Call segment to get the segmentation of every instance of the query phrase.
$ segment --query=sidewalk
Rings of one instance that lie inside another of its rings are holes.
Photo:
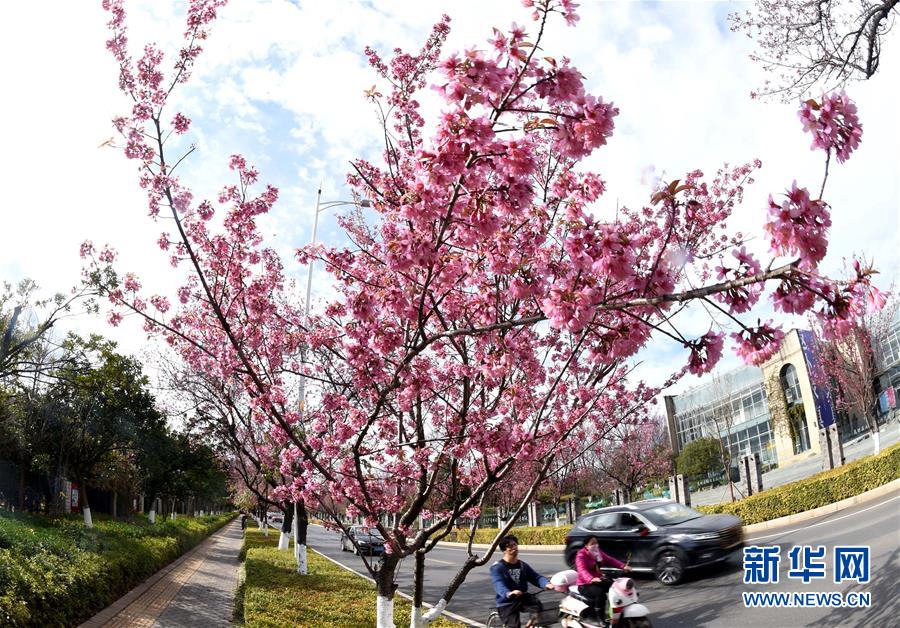
[[[128,627],[159,628],[227,626],[231,624],[234,594],[239,566],[238,554],[242,543],[242,535],[239,520],[235,520],[205,540],[195,548],[149,578],[143,583],[83,624],[78,628],[123,628]]]
[[[776,468],[762,475],[763,489],[768,489],[802,479],[823,471],[821,454],[811,454],[805,459],[783,468]],[[730,501],[729,489],[727,484],[715,488],[691,493],[691,506],[715,504]],[[873,453],[873,442],[871,437],[867,434],[844,443],[845,464],[862,457]],[[880,428],[880,446],[882,451],[900,440],[900,424],[896,421],[891,421]],[[735,497],[739,499],[743,496],[739,491],[740,483],[735,483]]]

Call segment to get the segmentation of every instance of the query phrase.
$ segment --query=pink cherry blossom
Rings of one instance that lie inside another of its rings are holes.
[[[774,326],[771,320],[754,327],[747,328],[739,332],[733,333],[732,336],[736,343],[737,354],[748,364],[758,366],[770,358],[777,352],[784,335],[780,328]]]
[[[690,349],[690,355],[688,365],[689,372],[695,375],[700,375],[710,371],[718,362],[721,357],[722,351],[724,344],[724,333],[715,333],[710,331],[700,338],[696,340],[685,343],[685,346]]]
[[[804,102],[798,114],[803,124],[804,131],[810,132],[813,136],[812,150],[821,149],[829,153],[834,149],[838,162],[843,163],[859,145],[862,134],[862,126],[858,120],[856,104],[841,90],[822,97],[821,103],[811,99]]]
[[[782,203],[776,203],[773,197],[769,195],[769,222],[765,225],[772,251],[781,255],[798,255],[802,265],[808,268],[815,268],[824,257],[827,250],[827,232],[832,223],[826,203],[820,200],[811,200],[807,188],[798,188],[795,180]]]

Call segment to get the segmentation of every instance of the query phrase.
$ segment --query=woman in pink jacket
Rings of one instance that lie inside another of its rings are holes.
[[[579,593],[592,601],[592,605],[600,617],[604,616],[603,611],[606,607],[606,599],[612,580],[604,575],[599,567],[613,567],[630,572],[630,567],[601,550],[595,537],[591,536],[587,539],[583,548],[576,553],[575,562],[577,574],[577,582]]]

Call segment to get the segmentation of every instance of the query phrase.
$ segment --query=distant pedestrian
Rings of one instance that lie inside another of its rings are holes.
[[[244,511],[243,513],[242,511],[240,519],[241,526],[241,530],[245,530],[247,525],[247,515]]]

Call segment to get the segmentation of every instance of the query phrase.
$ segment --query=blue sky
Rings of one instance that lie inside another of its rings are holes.
[[[301,2],[236,0],[223,10],[189,87],[178,95],[178,107],[194,120],[189,140],[199,147],[182,174],[199,195],[210,195],[226,181],[226,156],[239,151],[260,168],[262,180],[282,189],[281,202],[263,226],[286,259],[288,271],[302,281],[305,271],[291,260],[290,251],[309,241],[315,192],[321,181],[325,200],[348,198],[344,178],[350,158],[377,158],[379,132],[362,92],[376,81],[362,53],[363,47],[417,49],[443,11],[453,16],[453,31],[444,52],[484,45],[493,25],[505,30],[512,22],[530,25],[528,13],[517,0],[437,2]],[[740,163],[759,157],[765,167],[734,218],[735,229],[757,236],[749,248],[765,253],[761,235],[767,194],[788,188],[793,180],[817,190],[823,165],[820,153],[813,153],[797,119],[795,105],[750,101],[749,93],[763,78],[747,58],[749,41],[730,32],[724,16],[746,4],[717,2],[582,2],[579,27],[571,30],[559,20],[552,24],[545,45],[548,55],[569,56],[586,77],[589,89],[620,107],[615,137],[587,163],[607,180],[609,191],[595,209],[600,216],[619,205],[639,205],[648,197],[647,171],[673,179],[696,167],[712,174],[723,162]],[[131,165],[113,150],[98,147],[112,132],[109,120],[127,105],[115,89],[115,66],[103,48],[106,18],[97,3],[58,2],[45,6],[22,2],[6,10],[0,33],[0,52],[9,63],[7,98],[0,104],[7,127],[1,166],[8,179],[0,263],[0,279],[35,278],[46,291],[64,291],[79,280],[78,244],[85,238],[120,248],[124,265],[137,271],[149,287],[163,292],[173,279],[153,242],[165,226],[149,222]],[[834,226],[825,271],[836,272],[843,257],[864,251],[883,271],[878,283],[886,288],[898,275],[898,161],[897,87],[888,79],[900,69],[900,41],[887,41],[880,76],[847,90],[858,102],[864,129],[863,146],[845,166],[833,167],[825,197],[832,205]],[[182,27],[183,2],[128,2],[133,46],[152,39],[174,52]],[[682,365],[684,351],[663,340],[644,355],[643,373],[652,380]],[[141,346],[136,328],[109,329],[100,321],[78,319],[71,324],[115,337],[127,351]],[[324,216],[318,237],[331,245],[343,240],[332,216]],[[687,316],[683,322],[690,332],[703,333],[710,323],[702,316]],[[328,295],[327,277],[318,272],[313,294]],[[439,105],[433,96],[425,101],[426,112],[436,113]]]

